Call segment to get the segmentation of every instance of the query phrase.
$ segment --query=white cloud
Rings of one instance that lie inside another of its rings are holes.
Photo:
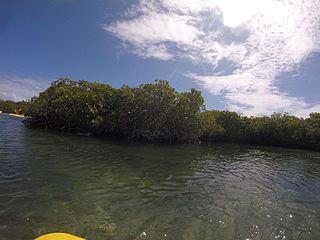
[[[157,45],[152,45],[144,49],[143,47],[136,49],[136,51],[134,53],[144,58],[153,58],[163,60],[169,60],[174,58],[174,55],[170,53],[165,45],[161,44]]]
[[[320,0],[271,0],[267,1],[245,0],[158,0],[140,0],[138,4],[128,10],[123,19],[104,26],[105,30],[113,34],[129,47],[133,53],[145,58],[155,58],[163,60],[186,58],[197,64],[210,64],[212,72],[208,75],[202,75],[198,73],[187,73],[186,75],[203,86],[215,95],[221,94],[226,97],[228,109],[235,110],[248,115],[257,115],[268,114],[279,111],[286,111],[303,117],[310,111],[320,111],[320,104],[308,104],[301,98],[289,96],[279,91],[277,84],[282,73],[298,69],[300,65],[310,54],[320,51]],[[226,73],[216,72],[217,67],[222,64],[223,60],[232,63],[233,70]]]
[[[44,90],[49,86],[48,82],[42,79],[22,78],[18,77],[6,76],[0,76],[0,99],[11,100],[16,101],[20,101],[24,100],[29,99],[34,96],[37,96],[40,92]]]
[[[193,41],[198,33],[198,30],[194,27],[190,27],[187,23],[192,19],[191,17],[179,15],[171,13],[167,14],[163,13],[151,12],[149,13],[130,21],[117,22],[113,25],[108,26],[104,25],[105,29],[113,33],[117,36],[123,40],[137,44],[155,44],[168,41],[180,43],[188,43]]]

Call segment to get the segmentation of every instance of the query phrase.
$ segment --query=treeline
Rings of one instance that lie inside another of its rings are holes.
[[[320,150],[320,113],[311,113],[307,119],[300,118],[286,114],[274,114],[270,116],[256,117],[248,117],[242,116],[234,112],[222,111],[204,111],[199,114],[202,124],[202,134],[201,139],[208,141],[218,141],[238,143],[254,144],[286,147],[312,149],[316,149]]]
[[[109,85],[84,81],[73,81],[65,77],[56,81],[45,91],[41,93],[39,97],[32,98],[30,107],[27,113],[29,117],[26,122],[28,125],[56,130],[72,132],[91,133],[96,135],[157,142],[198,142],[202,141],[243,143],[302,148],[315,149],[320,149],[320,113],[312,113],[308,118],[304,119],[284,114],[275,114],[271,116],[259,117],[244,117],[234,112],[224,111],[209,111],[205,110],[203,98],[200,91],[193,89],[189,92],[178,92],[170,86],[168,81],[160,80],[152,84],[143,84],[138,87],[133,88],[125,85],[119,89],[113,88]]]
[[[64,78],[56,81],[45,91],[41,93],[39,97],[31,99],[31,105],[28,114],[31,117],[29,123],[34,126],[38,126],[58,130],[80,132],[89,132],[96,135],[117,137],[138,140],[168,142],[194,142],[198,140],[201,133],[201,128],[197,115],[203,106],[204,101],[200,92],[194,89],[187,93],[178,93],[171,87],[167,81],[160,80],[153,84],[143,84],[136,88],[131,88],[125,85],[119,89],[113,88],[109,85],[84,81],[74,81]]]
[[[28,108],[30,104],[29,102],[25,101],[16,102],[8,100],[1,100],[0,98],[0,111],[4,112],[5,113],[20,113],[22,114],[28,111]]]

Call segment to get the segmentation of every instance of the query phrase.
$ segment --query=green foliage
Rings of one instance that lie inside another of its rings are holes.
[[[315,146],[315,148],[320,149],[320,113],[311,113],[307,119],[305,121],[305,126],[307,138],[311,145]]]
[[[52,83],[49,88],[37,97],[31,99],[31,105],[27,113],[29,117],[28,123],[32,126],[36,126],[63,131],[92,133],[96,135],[107,136],[147,141],[168,142],[184,142],[217,141],[256,144],[314,149],[320,149],[320,113],[312,113],[309,118],[304,119],[284,114],[274,114],[270,116],[256,117],[244,117],[235,112],[223,111],[208,111],[204,109],[204,101],[200,91],[193,89],[189,92],[177,92],[170,85],[168,81],[158,80],[152,84],[143,84],[134,88],[124,85],[119,89],[115,89],[108,85],[97,83],[91,83],[83,80],[75,81],[66,78],[62,78]]]
[[[241,137],[242,125],[241,116],[235,112],[223,111],[215,111],[216,119],[217,123],[221,125],[224,129],[223,140],[229,142],[236,142],[239,138],[240,135]]]
[[[204,123],[202,139],[205,140],[213,141],[211,140],[239,143],[258,144],[264,145],[312,149],[320,149],[320,113],[311,113],[309,118],[304,119],[288,115],[289,114],[274,114],[270,116],[256,117],[244,117],[234,112],[222,111],[208,111],[201,113],[207,115],[203,118],[208,122]],[[214,137],[208,138],[207,130],[209,127]],[[215,131],[219,131],[217,135]]]
[[[260,117],[247,119],[245,123],[245,128],[244,132],[250,133],[250,138],[246,140],[249,142],[257,142],[261,144],[277,146],[296,147],[302,146],[306,143],[305,124],[304,120],[287,114],[274,114],[269,117],[269,116]]]
[[[2,100],[0,98],[0,111],[2,111],[5,113],[18,113],[22,114],[26,112],[27,111],[29,106],[29,102],[25,101],[17,102],[6,100],[8,101]]]
[[[218,118],[219,111],[204,111],[200,113],[199,114],[199,120],[201,125],[202,133],[202,140],[207,141],[218,141],[222,139],[225,135],[225,130],[222,126],[222,125],[218,123],[217,116]]]
[[[114,89],[108,85],[96,83],[90,83],[86,81],[73,81],[69,79],[63,78],[56,81],[45,91],[41,93],[39,97],[33,98],[28,113],[30,117],[29,123],[34,126],[44,127],[57,130],[81,132],[90,132],[97,135],[121,137],[130,139],[152,141],[187,142],[194,142],[198,140],[201,134],[201,130],[198,118],[198,114],[203,105],[203,99],[199,91],[192,89],[190,93],[178,93],[170,86],[168,81],[160,80],[156,81],[155,84],[143,84],[136,88],[132,88],[125,86],[119,89]]]

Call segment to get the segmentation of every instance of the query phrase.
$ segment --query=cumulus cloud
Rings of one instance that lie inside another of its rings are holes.
[[[42,79],[22,78],[18,77],[6,76],[0,76],[0,99],[11,100],[16,101],[20,101],[29,99],[34,96],[37,96],[40,92],[44,90],[49,86],[49,82],[45,81]]]
[[[314,0],[271,0],[267,1],[245,0],[148,0],[141,0],[126,12],[123,19],[103,26],[105,30],[111,33],[128,46],[132,53],[144,58],[155,58],[163,60],[171,60],[188,59],[195,64],[205,64],[211,66],[211,74],[204,75],[200,73],[186,73],[186,76],[197,82],[215,95],[223,95],[226,99],[228,109],[237,111],[247,115],[261,115],[284,111],[303,116],[312,111],[320,111],[320,104],[308,104],[304,99],[287,95],[276,87],[282,73],[298,69],[300,65],[313,53],[320,51],[320,0]],[[222,67],[227,67],[226,64],[232,65],[232,70],[226,72],[216,71]]]

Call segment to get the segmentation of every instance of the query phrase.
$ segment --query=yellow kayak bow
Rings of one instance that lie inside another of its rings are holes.
[[[51,234],[47,234],[39,237],[34,240],[86,240],[84,239],[70,234],[62,233],[49,233]]]

